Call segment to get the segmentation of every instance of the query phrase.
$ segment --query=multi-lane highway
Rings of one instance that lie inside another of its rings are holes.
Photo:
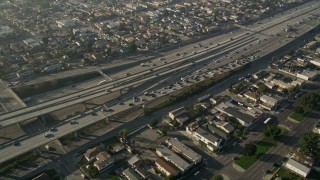
[[[250,54],[256,54],[242,63],[247,63],[254,60],[260,56],[267,54],[275,50],[293,40],[286,38],[286,33],[282,30],[288,23],[293,24],[296,22],[319,13],[319,2],[312,2],[315,6],[305,5],[300,7],[301,11],[295,12],[295,16],[291,16],[290,14],[284,13],[285,18],[269,19],[268,22],[263,22],[260,26],[254,25],[254,31],[247,33],[244,29],[237,32],[224,35],[224,41],[218,43],[207,40],[200,43],[209,48],[204,48],[195,55],[189,55],[185,57],[171,57],[166,58],[167,63],[153,67],[143,68],[141,72],[134,71],[133,75],[121,78],[106,84],[88,89],[50,101],[9,113],[0,116],[0,125],[5,126],[16,123],[58,110],[59,109],[91,99],[106,94],[105,90],[114,91],[144,83],[160,77],[165,77],[179,71],[182,73],[178,75],[173,75],[177,78],[185,74],[182,70],[188,69],[195,70],[200,69],[204,72],[215,70],[227,70],[227,66],[243,56],[247,56]],[[4,146],[0,151],[0,162],[3,162],[22,154],[42,145],[46,144],[54,139],[59,138],[65,135],[78,130],[102,120],[131,107],[132,100],[124,102],[124,105],[116,104],[110,107],[114,111],[102,112],[97,112],[96,115],[92,115],[90,110],[80,117],[80,115],[67,120],[76,120],[78,124],[70,124],[69,121],[64,121],[60,124],[56,126],[57,131],[51,133],[53,137],[44,137],[42,133],[31,137],[28,137],[20,141],[20,146]],[[299,24],[295,26],[298,32],[297,37],[315,27],[319,24],[319,19],[315,17],[312,21]],[[135,105],[139,105],[153,99],[151,96],[144,97],[145,101],[136,102]],[[231,58],[223,56],[234,51]],[[171,93],[174,89],[166,89],[166,94]],[[178,90],[183,87],[177,86],[175,90]],[[164,95],[158,92],[157,97]],[[257,50],[258,45],[262,50]],[[279,33],[279,36],[273,34]],[[236,53],[239,48],[240,52]]]

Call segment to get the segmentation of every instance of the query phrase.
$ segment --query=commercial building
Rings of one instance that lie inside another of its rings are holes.
[[[173,176],[173,177],[177,175],[178,175],[179,171],[172,165],[168,162],[161,158],[158,158],[155,162],[156,167],[164,174],[167,176]]]
[[[307,177],[311,170],[312,169],[292,159],[289,159],[287,163],[285,164],[285,168],[286,168],[292,172],[299,175],[303,177]]]
[[[161,157],[175,165],[179,170],[183,173],[191,167],[191,164],[190,164],[166,147],[162,145],[159,145],[156,150],[156,154],[160,157]]]
[[[173,138],[171,138],[166,140],[166,143],[177,152],[181,154],[188,159],[194,163],[192,164],[196,164],[202,161],[200,160],[202,159],[200,155],[194,151],[178,140]]]
[[[248,109],[241,106],[234,105],[233,103],[228,102],[224,102],[219,104],[215,107],[215,108],[222,113],[224,113],[228,115],[236,118],[240,124],[246,127],[248,127],[252,125],[253,123],[257,121],[263,117],[263,113],[260,111],[256,109],[252,108]]]

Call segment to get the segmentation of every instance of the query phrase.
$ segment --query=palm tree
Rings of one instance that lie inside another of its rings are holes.
[[[128,129],[125,128],[123,129],[119,132],[119,135],[122,140],[126,139],[129,133]]]

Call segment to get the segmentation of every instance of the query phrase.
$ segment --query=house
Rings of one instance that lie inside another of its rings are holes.
[[[224,131],[220,129],[213,125],[209,124],[206,126],[209,131],[215,134],[216,134],[222,138],[226,141],[230,139],[230,135]]]
[[[161,158],[158,158],[155,162],[155,164],[158,170],[160,171],[167,176],[171,176],[174,177],[179,174],[179,171],[172,165],[168,162]]]
[[[32,38],[27,39],[23,40],[24,43],[31,48],[36,48],[40,47],[40,43],[34,39]]]
[[[177,116],[181,115],[186,112],[186,111],[185,107],[181,107],[179,108],[174,110],[170,112],[169,113],[169,117],[172,119],[170,120],[175,120]]]
[[[114,166],[115,159],[108,154],[107,152],[103,151],[96,155],[96,161],[94,162],[94,166],[100,171],[101,171],[107,168],[112,166],[113,164]]]
[[[75,25],[74,21],[65,19],[61,19],[63,20],[57,20],[56,22],[59,28],[69,28],[75,26]]]
[[[194,163],[192,164],[196,164],[200,162],[201,162],[202,158],[199,154],[194,151],[178,140],[174,138],[170,138],[165,141],[168,145],[171,148],[176,152],[182,155],[186,158],[192,162]]]
[[[136,167],[134,170],[144,179],[149,179],[147,178],[151,175],[150,174],[147,170],[147,169],[141,166],[140,167]]]
[[[300,163],[299,162],[292,159],[289,159],[287,163],[286,163],[284,167],[286,168],[292,172],[301,176],[305,178],[306,177],[307,177],[311,170],[312,169]]]
[[[126,179],[131,180],[142,180],[138,174],[132,169],[130,168],[125,169],[122,173],[126,178]]]
[[[260,101],[263,102],[259,104],[259,106],[265,109],[270,110],[275,109],[278,104],[278,100],[272,97],[266,95],[263,95],[260,97]]]
[[[200,141],[206,144],[207,148],[211,150],[212,151],[219,148],[222,141],[222,138],[218,136],[207,131],[201,127],[199,127],[194,131],[188,133],[192,134],[198,141]]]
[[[309,63],[311,63],[319,67],[320,67],[320,59],[313,59],[309,61],[311,62]],[[319,50],[319,55],[320,53],[320,48],[318,48]]]
[[[139,167],[143,162],[142,162],[141,158],[137,155],[136,155],[132,157],[128,160],[128,164],[133,168]]]
[[[156,149],[156,154],[160,157],[161,157],[175,165],[179,170],[183,173],[188,170],[191,166],[191,164],[190,164],[176,154],[166,147],[162,145],[159,145]]]
[[[301,73],[297,73],[297,74],[296,76],[301,79],[308,81],[314,80],[318,75],[318,73],[313,71],[307,71],[305,70]]]
[[[187,112],[185,108],[186,107],[181,107],[177,109],[170,112],[169,113],[169,117],[172,119],[170,120],[175,120],[182,125],[189,120],[189,117]]]
[[[17,77],[19,78],[23,78],[33,74],[33,70],[29,69],[24,69],[26,70],[20,70],[16,72]]]
[[[244,96],[249,99],[255,102],[256,102],[260,99],[259,98],[258,94],[253,92],[248,91],[244,93]]]
[[[265,71],[260,71],[254,74],[253,75],[254,78],[256,79],[260,79],[267,75],[267,72]]]
[[[100,148],[96,147],[89,149],[84,155],[87,160],[87,161],[91,161],[95,159],[97,154],[99,154],[101,152]]]
[[[224,121],[213,121],[213,124],[218,128],[219,128],[225,132],[229,134],[234,131],[235,128],[228,122]]]
[[[316,41],[312,41],[308,43],[303,47],[306,49],[313,49],[317,46],[318,42]]]

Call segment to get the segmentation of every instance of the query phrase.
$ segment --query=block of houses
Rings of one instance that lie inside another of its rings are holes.
[[[311,170],[312,169],[305,165],[304,165],[299,162],[292,159],[289,159],[285,165],[284,167],[294,173],[303,177],[307,177]]]
[[[168,177],[169,176],[175,177],[175,176],[179,174],[179,172],[175,166],[165,160],[161,158],[158,158],[155,162],[155,164],[158,170],[160,171]]]
[[[86,161],[91,161],[95,159],[97,154],[99,154],[101,151],[99,147],[96,147],[92,148],[88,150],[87,151],[84,155],[84,157],[88,160]]]
[[[114,165],[115,160],[111,155],[104,151],[96,155],[96,161],[94,162],[94,166],[100,171],[101,171],[110,167]]]

